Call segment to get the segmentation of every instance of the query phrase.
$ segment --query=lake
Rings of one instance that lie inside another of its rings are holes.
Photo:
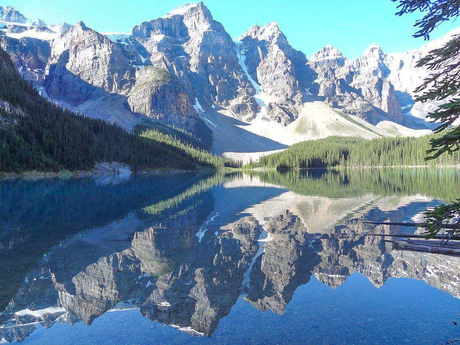
[[[376,234],[419,233],[415,228],[368,224],[363,221],[418,222],[425,209],[460,197],[460,171],[451,169],[354,169],[338,171],[310,171],[279,173],[273,171],[229,174],[168,174],[89,178],[0,181],[0,343],[49,344],[411,344],[439,344],[460,338],[460,306],[460,257],[400,250]]]

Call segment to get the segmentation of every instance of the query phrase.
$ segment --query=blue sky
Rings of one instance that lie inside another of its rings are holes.
[[[294,48],[301,50],[309,57],[327,44],[333,44],[349,58],[356,58],[373,42],[377,43],[387,52],[399,52],[417,48],[424,44],[423,39],[416,39],[411,36],[414,32],[413,23],[421,15],[417,14],[395,17],[396,4],[389,0],[234,0],[208,0],[204,2],[212,12],[215,20],[220,21],[231,35],[235,39],[254,24],[262,25],[276,20]],[[182,0],[81,0],[76,1],[64,0],[8,0],[0,6],[11,5],[31,19],[38,18],[52,24],[64,21],[72,24],[80,20],[84,21],[86,25],[100,32],[130,32],[133,26],[143,21],[150,20],[164,15],[174,8],[192,1]],[[456,23],[446,23],[433,34],[432,39],[438,38],[460,24]]]

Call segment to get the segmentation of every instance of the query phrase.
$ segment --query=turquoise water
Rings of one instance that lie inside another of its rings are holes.
[[[0,182],[0,272],[0,341],[30,344],[209,344],[437,344],[460,338],[460,328],[453,321],[460,322],[460,257],[397,250],[374,234],[413,232],[417,229],[366,225],[361,221],[415,221],[426,208],[454,199],[460,185],[460,174],[455,170],[372,171],[242,174],[225,175],[185,174],[138,176],[122,180],[113,178]]]

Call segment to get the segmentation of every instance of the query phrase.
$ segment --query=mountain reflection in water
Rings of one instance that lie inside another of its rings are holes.
[[[136,177],[126,181],[85,179],[0,182],[2,201],[0,208],[0,307],[0,341],[25,341],[37,330],[64,323],[72,325],[82,322],[89,325],[109,311],[135,309],[150,320],[177,328],[187,334],[212,337],[220,322],[241,298],[258,310],[282,315],[299,287],[315,280],[333,288],[340,287],[354,272],[364,276],[378,289],[390,278],[407,278],[420,281],[460,299],[460,257],[395,250],[380,237],[364,236],[368,233],[383,234],[406,232],[416,230],[385,225],[375,226],[363,224],[362,220],[401,222],[420,218],[425,208],[459,197],[460,174],[456,170],[413,170],[322,171],[281,174],[273,172],[225,175],[174,174]]]

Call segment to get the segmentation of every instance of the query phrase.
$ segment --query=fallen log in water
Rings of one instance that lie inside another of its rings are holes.
[[[363,224],[384,225],[406,226],[413,227],[426,227],[426,224],[422,223],[401,222],[380,222],[366,221],[362,221]],[[443,224],[441,228],[446,229],[460,230],[456,224]]]
[[[427,235],[409,234],[376,234],[368,233],[370,234],[366,234],[366,236],[388,237],[412,238],[417,238],[429,240],[441,240],[445,239],[445,236],[442,236],[438,235],[434,237],[427,237]],[[460,236],[453,236],[448,240],[451,241],[460,241]]]
[[[433,253],[438,254],[449,255],[460,256],[460,248],[449,247],[436,245],[430,245],[427,243],[413,243],[406,241],[392,241],[394,245],[395,249],[404,250]]]

